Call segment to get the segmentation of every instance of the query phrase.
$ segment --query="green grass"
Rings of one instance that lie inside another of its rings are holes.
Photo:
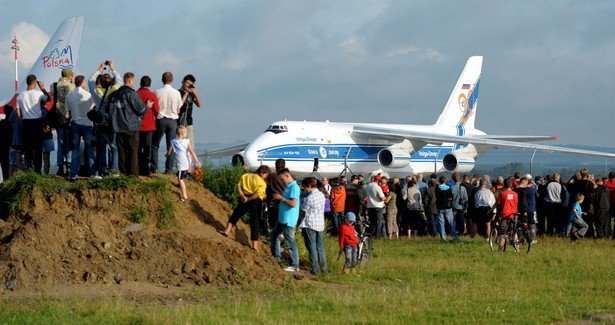
[[[294,323],[299,324],[363,323],[376,324],[496,324],[505,323],[542,324],[570,320],[579,320],[595,314],[615,312],[615,258],[615,242],[586,240],[577,245],[571,245],[567,240],[556,238],[545,238],[528,253],[492,253],[485,241],[445,243],[430,239],[391,241],[375,240],[375,258],[354,274],[341,275],[343,257],[338,260],[335,238],[328,238],[326,245],[331,272],[312,281],[298,281],[288,277],[282,286],[258,285],[223,288],[201,288],[182,298],[184,302],[165,305],[154,302],[142,305],[108,300],[94,302],[74,301],[55,302],[46,300],[24,304],[7,301],[0,303],[0,323],[47,324],[81,323],[178,324],[188,323],[225,324],[259,323],[266,324]],[[302,268],[306,269],[307,254],[302,250]]]

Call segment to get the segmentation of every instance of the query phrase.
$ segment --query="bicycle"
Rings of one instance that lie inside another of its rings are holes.
[[[508,233],[506,235],[510,244],[513,248],[515,252],[519,252],[524,246],[527,247],[526,253],[530,252],[532,240],[528,222],[519,222],[516,215],[515,218],[511,220],[513,225],[508,228]],[[499,227],[500,219],[499,217],[492,220],[491,231],[489,238],[489,245],[491,250],[494,251],[498,250],[499,242]],[[505,241],[503,251],[505,251],[507,246]]]
[[[370,233],[365,230],[370,224],[368,220],[362,220],[359,225],[359,232],[357,232],[358,241],[357,260],[357,264],[361,264],[362,261],[369,261],[373,256],[373,241]]]

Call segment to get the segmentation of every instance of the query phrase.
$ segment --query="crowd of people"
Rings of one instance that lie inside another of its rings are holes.
[[[262,223],[269,232],[272,254],[281,262],[281,233],[289,250],[290,262],[285,271],[297,271],[299,264],[295,231],[299,227],[309,253],[312,273],[326,272],[328,268],[323,241],[324,233],[339,236],[340,252],[344,252],[347,258],[343,272],[352,270],[356,261],[358,222],[368,220],[368,230],[374,238],[397,239],[401,237],[426,236],[438,237],[445,242],[450,235],[455,242],[463,236],[471,241],[480,235],[489,241],[493,220],[498,220],[498,243],[503,247],[508,228],[515,222],[526,223],[530,229],[532,243],[537,243],[540,236],[556,236],[569,237],[572,243],[576,243],[583,237],[613,239],[612,219],[615,219],[615,172],[609,173],[608,177],[593,177],[585,167],[568,180],[555,173],[546,177],[516,174],[506,178],[499,176],[493,180],[488,176],[453,173],[450,179],[445,175],[432,174],[428,181],[421,173],[401,179],[397,177],[390,179],[380,174],[370,176],[369,181],[361,175],[352,175],[348,182],[344,176],[330,179],[309,177],[296,181],[282,159],[277,159],[275,172],[263,165],[254,173],[244,174],[238,186],[241,201],[229,219],[227,226],[221,233],[227,237],[242,215],[249,211],[252,247],[257,252]]]
[[[201,106],[201,99],[195,85],[196,79],[190,73],[184,77],[178,90],[173,87],[174,76],[170,71],[162,74],[163,87],[150,91],[152,81],[149,76],[142,76],[136,90],[136,76],[130,72],[120,75],[112,61],[103,61],[88,79],[82,75],[74,76],[74,71],[67,68],[62,70],[58,81],[53,83],[48,91],[35,75],[26,76],[27,89],[18,94],[15,107],[5,106],[5,118],[0,123],[1,144],[0,151],[0,160],[3,178],[9,178],[18,170],[31,169],[40,174],[50,174],[50,152],[56,151],[56,174],[74,182],[79,176],[96,178],[123,173],[133,177],[161,172],[168,173],[177,173],[181,181],[194,166],[199,164],[194,152],[193,109]],[[158,163],[159,149],[164,136],[166,144],[164,171]],[[182,201],[187,196],[183,190]]]

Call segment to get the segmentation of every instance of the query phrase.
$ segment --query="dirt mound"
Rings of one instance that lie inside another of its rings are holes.
[[[130,186],[114,191],[86,188],[75,191],[46,194],[36,187],[26,200],[22,213],[5,217],[0,223],[0,291],[35,292],[58,286],[102,285],[115,286],[130,283],[141,283],[145,286],[176,287],[214,286],[241,284],[263,281],[281,283],[284,274],[267,252],[257,253],[249,248],[249,228],[241,223],[235,233],[238,239],[222,237],[217,231],[223,228],[231,211],[228,205],[197,183],[187,182],[189,200],[180,203],[176,178],[162,175],[166,183],[165,194],[145,191],[138,186]],[[161,227],[161,215],[170,212],[175,216],[168,226]],[[134,224],[135,217],[144,222]]]

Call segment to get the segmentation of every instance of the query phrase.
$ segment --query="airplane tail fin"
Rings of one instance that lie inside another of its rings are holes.
[[[462,72],[460,77],[454,87],[448,100],[435,125],[442,127],[453,127],[457,128],[457,135],[461,136],[465,135],[465,130],[474,128],[479,91],[481,71],[483,58],[482,56],[474,56],[469,58]]]
[[[76,70],[79,57],[82,34],[84,26],[85,17],[73,17],[65,20],[61,23],[41,53],[21,82],[17,91],[10,101],[5,101],[0,104],[0,114],[4,113],[3,105],[8,104],[13,105],[17,94],[25,90],[27,86],[25,82],[26,76],[32,74],[37,75],[37,80],[43,82],[47,88],[61,77],[61,70],[68,68],[75,72]]]

